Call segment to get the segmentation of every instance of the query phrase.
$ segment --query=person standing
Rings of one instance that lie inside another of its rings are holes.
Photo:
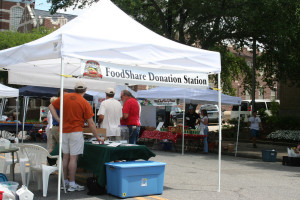
[[[116,141],[121,140],[120,125],[120,119],[122,116],[122,106],[120,102],[115,99],[114,98],[115,92],[113,88],[107,88],[105,92],[106,94],[106,100],[101,103],[100,108],[97,114],[98,116],[98,124],[99,122],[101,128],[105,128],[106,130],[106,135],[110,141]]]
[[[195,110],[193,106],[191,104],[188,109],[189,110],[187,114],[186,112],[185,118],[185,122],[186,126],[187,126],[191,129],[195,129],[195,125],[196,125],[198,119],[200,118],[198,114],[194,112],[196,111]]]
[[[140,127],[140,106],[138,102],[128,90],[123,90],[121,93],[121,99],[123,102],[124,103],[122,111],[123,115],[123,117],[121,117],[121,125],[127,125],[127,126],[129,130],[129,143],[132,144],[136,144],[137,139],[139,135]]]
[[[207,139],[208,135],[208,119],[207,110],[201,110],[200,113],[201,113],[200,120],[200,130],[203,129],[204,136],[205,134],[207,137],[204,137],[203,140],[203,151],[204,153],[208,153],[208,144]]]
[[[50,131],[49,137],[51,141],[49,148],[48,152],[49,151],[51,153],[55,147],[59,144],[59,122],[55,120],[55,119],[52,115],[52,127]],[[60,89],[58,92],[58,97],[53,97],[50,99],[50,103],[51,103],[59,97],[60,97]],[[67,94],[69,90],[65,89],[63,90],[63,94]],[[56,110],[56,112],[58,116],[60,115],[60,111],[58,110]],[[56,98],[52,101],[51,100],[52,98]]]
[[[259,131],[261,127],[261,131],[263,129],[262,127],[261,120],[257,115],[257,111],[254,111],[253,110],[252,115],[249,119],[248,126],[250,130],[252,136],[253,146],[255,148],[257,148],[256,141],[257,137],[259,137],[260,133]]]
[[[48,123],[46,128],[47,142],[47,149],[50,153],[53,149],[53,141],[51,132],[53,127],[53,117],[50,110],[49,109],[47,116],[47,123]],[[50,100],[50,105],[55,99],[56,101],[57,97],[52,97]]]
[[[69,192],[85,190],[85,187],[75,183],[75,177],[77,166],[78,155],[83,154],[84,144],[83,133],[84,122],[87,121],[88,125],[91,130],[93,134],[99,142],[104,142],[97,134],[96,126],[93,120],[94,113],[91,106],[83,97],[86,91],[87,87],[85,83],[80,81],[75,84],[75,93],[64,94],[63,109],[63,123],[62,144],[63,160],[64,180]],[[49,106],[51,113],[58,123],[59,121],[59,117],[56,111],[60,109],[60,98],[59,98],[53,102]]]

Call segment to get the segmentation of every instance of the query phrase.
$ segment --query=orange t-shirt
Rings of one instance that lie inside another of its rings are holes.
[[[65,133],[78,132],[83,131],[84,123],[85,120],[89,119],[94,116],[93,110],[91,106],[80,94],[74,93],[67,93],[69,94],[64,94],[63,111],[63,133]],[[59,98],[53,102],[52,101],[52,105],[57,109],[60,109],[60,98]]]

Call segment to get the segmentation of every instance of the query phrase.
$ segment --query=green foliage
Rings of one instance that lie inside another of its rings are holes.
[[[279,107],[280,107],[279,103],[278,103],[274,101],[273,102],[272,101],[269,109],[271,112],[272,116],[278,116],[279,114]]]
[[[8,31],[0,32],[0,50],[1,50],[17,46],[33,41],[49,34],[53,31],[44,27],[40,27],[39,29],[33,29],[33,31],[28,33],[24,33]],[[8,76],[6,71],[0,71],[0,80],[5,84],[7,84],[7,78]]]
[[[54,30],[46,29],[45,27],[41,27],[38,29],[34,29],[32,32],[28,33],[24,33],[8,31],[0,32],[0,50],[1,50],[17,46],[27,43],[40,38],[52,32]]]
[[[299,142],[300,140],[300,130],[278,130],[269,134],[269,135],[265,138],[277,141],[295,142]]]

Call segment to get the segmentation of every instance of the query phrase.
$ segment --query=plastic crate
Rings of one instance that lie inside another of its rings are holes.
[[[283,156],[282,163],[282,165],[293,166],[298,166],[299,168],[300,164],[300,157],[293,157]]]
[[[268,162],[276,162],[276,160],[277,152],[274,150],[262,150],[262,157],[263,161]]]
[[[107,183],[107,193],[121,198],[125,198],[137,196],[141,196],[157,194],[162,194],[163,190],[164,178],[165,163],[149,161],[132,161],[130,162],[126,162],[106,163]]]

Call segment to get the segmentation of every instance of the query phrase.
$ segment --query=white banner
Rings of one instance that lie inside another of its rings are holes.
[[[175,99],[142,99],[138,100],[141,106],[151,106],[149,105],[154,106],[173,106],[178,105],[178,101]]]
[[[113,81],[119,83],[126,83],[131,84],[169,86],[176,87],[199,88],[208,88],[208,74],[202,73],[198,73],[182,71],[174,70],[165,70],[149,68],[131,67],[132,66],[119,65],[108,63],[100,62],[92,60],[82,60],[81,65],[81,76],[87,77],[95,79],[102,79],[108,81]]]

